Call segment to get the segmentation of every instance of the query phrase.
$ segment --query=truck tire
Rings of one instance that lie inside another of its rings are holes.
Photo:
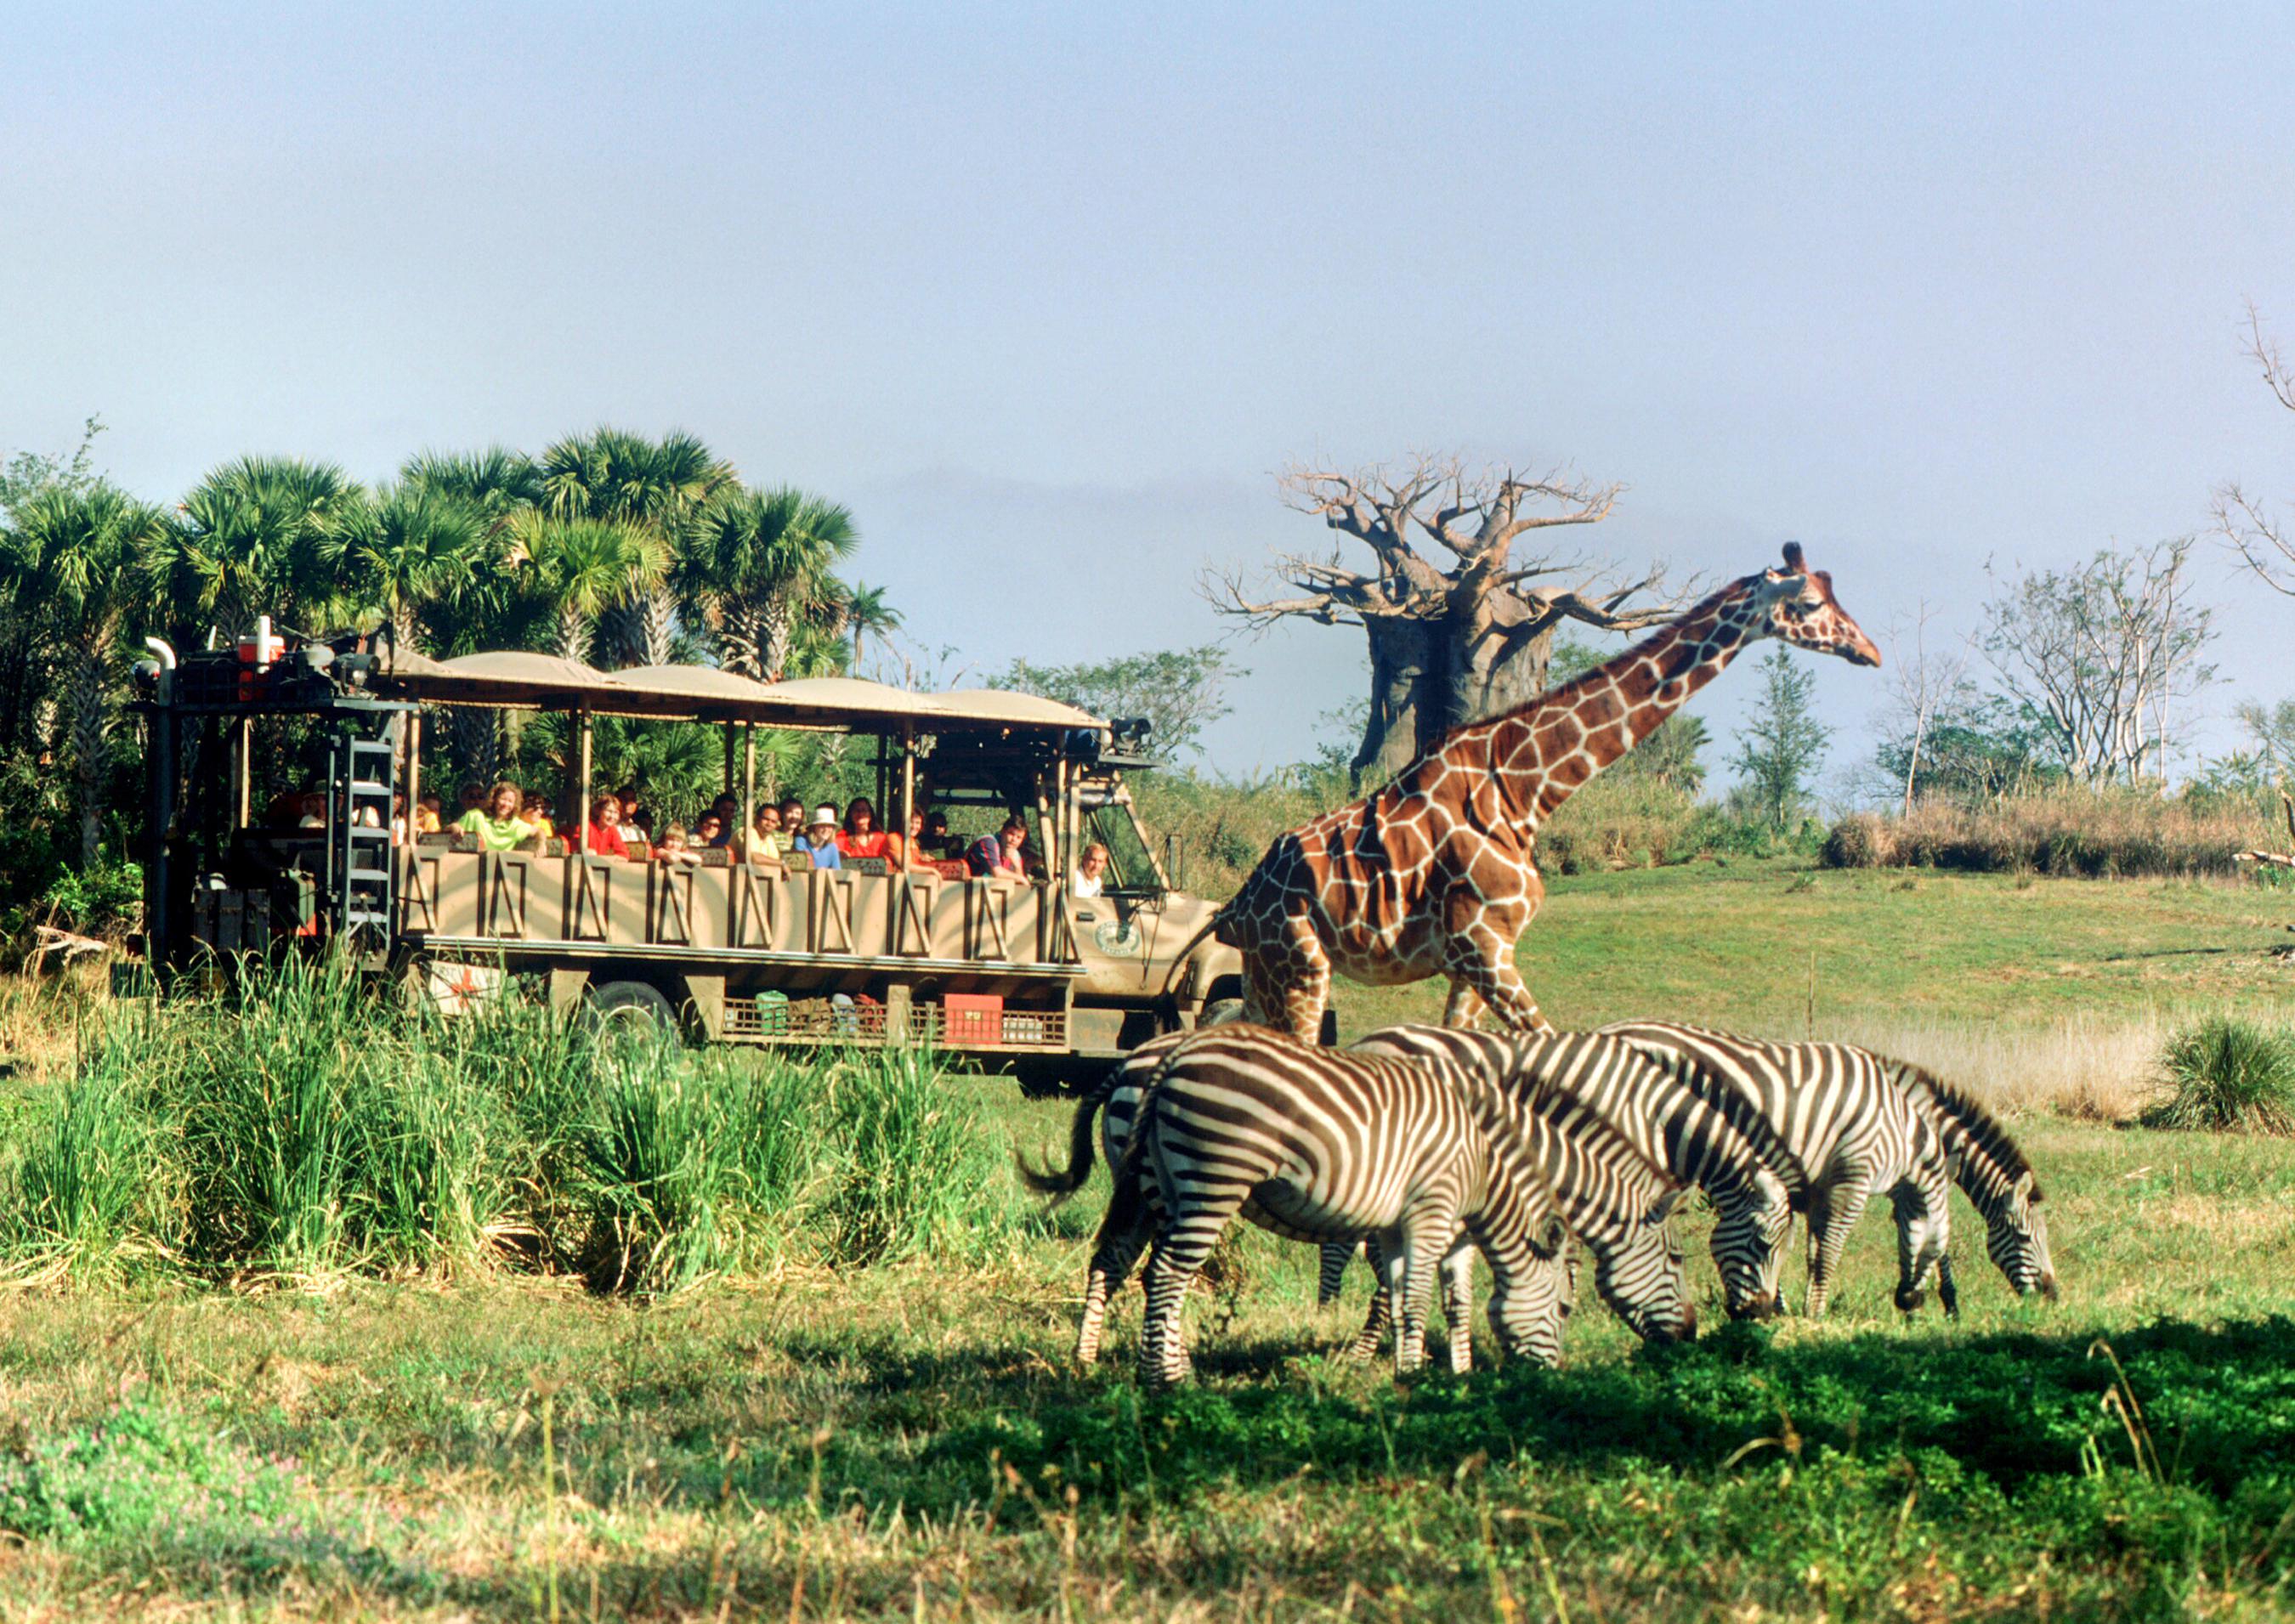
[[[679,1025],[674,1009],[661,992],[647,983],[632,981],[616,981],[592,985],[584,995],[584,1019],[592,1031],[602,1036],[642,1034],[664,1037],[678,1036]]]
[[[1197,1019],[1197,1030],[1242,1021],[1245,1015],[1245,1003],[1241,998],[1222,998],[1207,1003]]]

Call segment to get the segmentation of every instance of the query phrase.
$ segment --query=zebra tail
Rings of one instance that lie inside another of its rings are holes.
[[[1016,1145],[1015,1161],[1021,1180],[1033,1193],[1049,1197],[1055,1207],[1071,1197],[1089,1179],[1095,1158],[1093,1122],[1107,1096],[1103,1090],[1079,1101],[1072,1122],[1067,1168],[1033,1167]]]

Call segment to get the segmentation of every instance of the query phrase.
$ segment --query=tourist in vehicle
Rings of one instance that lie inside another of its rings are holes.
[[[950,856],[951,843],[951,834],[945,812],[936,810],[924,813],[920,840],[927,855],[935,859],[945,860]]]
[[[590,819],[584,832],[584,849],[592,854],[628,860],[631,854],[620,827],[622,810],[618,796],[608,795],[597,797],[592,805]]]
[[[440,797],[433,792],[420,796],[415,814],[414,831],[418,838],[423,836],[438,834],[442,828],[442,803]]]
[[[687,831],[682,824],[671,822],[663,828],[659,841],[654,845],[654,861],[671,865],[698,865],[700,858],[690,846]]]
[[[806,824],[805,810],[802,800],[794,796],[783,800],[780,807],[781,830],[786,841],[793,847],[805,833]]]
[[[900,866],[913,870],[932,871],[937,865],[927,835],[928,814],[913,810],[910,815],[908,836],[901,844],[902,853]]]
[[[327,827],[327,797],[323,791],[313,790],[303,793],[299,799],[299,814],[297,827],[306,829],[322,829]]]
[[[837,841],[838,825],[834,806],[824,804],[815,809],[811,825],[795,844],[794,850],[807,853],[813,869],[840,869],[844,866]]]
[[[521,816],[535,827],[536,840],[546,843],[556,836],[554,822],[539,801],[522,802]]]
[[[1004,875],[1023,879],[1026,875],[1025,851],[1026,830],[1025,821],[1017,814],[1009,818],[996,835],[984,836],[967,849],[965,861],[974,876]]]
[[[633,784],[625,784],[614,792],[620,807],[620,823],[624,826],[635,825],[640,807],[640,798],[637,787]]]
[[[1110,855],[1108,847],[1102,843],[1093,842],[1087,845],[1071,883],[1071,894],[1081,899],[1097,898],[1102,895]]]
[[[486,807],[469,810],[456,821],[456,830],[475,836],[483,849],[506,852],[536,837],[536,826],[522,815],[523,796],[517,786],[505,780],[494,786]]]
[[[724,847],[730,845],[739,827],[739,802],[731,794],[722,794],[716,797],[697,823],[695,836],[697,844],[713,847]],[[712,817],[717,820],[715,834],[705,835],[699,826]]]
[[[486,810],[488,801],[487,792],[483,785],[476,781],[468,781],[461,786],[457,795],[457,813],[458,824],[461,816],[470,812]]]
[[[703,812],[698,819],[691,833],[692,843],[698,847],[714,849],[724,847],[727,838],[724,818],[713,808]]]
[[[763,863],[780,861],[788,849],[788,836],[782,831],[780,809],[768,802],[756,809],[750,832],[739,842],[739,854],[744,861]]]
[[[837,843],[841,855],[846,859],[885,859],[889,853],[887,833],[877,827],[874,806],[867,797],[856,796],[849,804]]]

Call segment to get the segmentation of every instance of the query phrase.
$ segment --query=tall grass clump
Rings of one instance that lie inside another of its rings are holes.
[[[2237,1017],[2213,1016],[2172,1034],[2163,1053],[2161,1097],[2142,1114],[2144,1125],[2167,1129],[2295,1134],[2295,1034]]]
[[[823,1134],[832,1159],[821,1206],[821,1247],[834,1263],[865,1264],[919,1253],[975,1255],[1013,1228],[1009,1177],[978,1116],[975,1096],[951,1084],[930,1050],[911,1048],[853,1052],[827,1068],[819,1098]]]
[[[724,1063],[694,1063],[667,1039],[628,1038],[600,1048],[599,1100],[579,1136],[581,1176],[592,1223],[580,1256],[584,1276],[595,1291],[669,1291],[686,1285],[737,1261],[752,1188],[743,1160],[745,1087]]]
[[[4,1220],[9,1251],[17,1269],[35,1274],[110,1275],[141,1261],[167,1256],[180,1238],[180,1169],[168,1151],[165,1106],[151,1092],[155,1024],[148,1017],[127,1016],[112,1023],[82,1070],[50,1089],[21,1123]]]

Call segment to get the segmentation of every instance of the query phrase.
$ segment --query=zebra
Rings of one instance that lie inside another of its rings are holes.
[[[1396,1370],[1417,1368],[1436,1262],[1464,1225],[1499,1279],[1489,1309],[1492,1329],[1509,1353],[1556,1364],[1568,1301],[1560,1256],[1564,1236],[1515,1113],[1495,1090],[1466,1091],[1412,1061],[1337,1055],[1263,1028],[1232,1024],[1198,1032],[1163,1049],[1142,1092],[1115,1173],[1115,1190],[1095,1241],[1092,1269],[1098,1300],[1121,1281],[1153,1234],[1139,1366],[1143,1387],[1160,1388],[1189,1374],[1177,1318],[1188,1287],[1225,1227],[1241,1211],[1276,1233],[1309,1240],[1378,1232],[1385,1242],[1397,1323]],[[1089,1151],[1085,1101],[1071,1144]],[[1080,1182],[1076,1168],[1047,1181]]]
[[[1564,1034],[1525,1041],[1514,1035],[1416,1024],[1377,1031],[1352,1044],[1353,1052],[1390,1054],[1470,1069],[1501,1088],[1531,1083],[1535,1108],[1567,1134],[1589,1122],[1625,1138],[1641,1155],[1676,1179],[1703,1189],[1720,1214],[1711,1244],[1732,1318],[1765,1317],[1776,1310],[1773,1260],[1793,1220],[1789,1193],[1778,1172],[1792,1158],[1764,1116],[1736,1099],[1706,1100],[1623,1041],[1590,1034]],[[1330,1302],[1352,1251],[1335,1243],[1323,1248],[1319,1302]],[[1446,1281],[1446,1313],[1454,1296],[1463,1304],[1466,1281]]]
[[[1576,1136],[1561,1134],[1513,1095],[1456,1069],[1409,1066],[1416,1092],[1447,1093],[1466,1103],[1495,1147],[1518,1146],[1531,1160],[1523,1181],[1548,1187],[1565,1224],[1580,1234],[1597,1258],[1598,1284],[1606,1301],[1639,1333],[1652,1341],[1695,1335],[1695,1314],[1687,1299],[1680,1253],[1667,1220],[1682,1188],[1615,1135],[1591,1130]],[[1127,1168],[1142,1156],[1139,1142],[1153,1112],[1161,1135],[1203,1133],[1205,1124],[1182,1114],[1173,1128],[1172,1092],[1210,1097],[1229,1116],[1211,1125],[1213,1150],[1231,1148],[1218,1135],[1258,1123],[1320,1090],[1349,1092],[1349,1079],[1362,1067],[1399,1064],[1381,1057],[1335,1055],[1260,1029],[1223,1028],[1244,1038],[1207,1053],[1214,1041],[1203,1036],[1163,1051],[1165,1058],[1139,1092],[1133,1073],[1109,1090],[1102,1132]],[[1433,1253],[1419,1260],[1424,1239],[1415,1236],[1408,1266],[1384,1246],[1388,1290],[1405,1330],[1397,1345],[1397,1360],[1417,1364]],[[1135,1236],[1128,1253],[1116,1245],[1096,1255],[1078,1352],[1088,1361],[1094,1354],[1106,1285],[1127,1269],[1139,1243]],[[1080,1184],[1091,1149],[1089,1117],[1098,1100],[1079,1107],[1068,1174],[1033,1176],[1037,1188],[1057,1191]],[[1351,1242],[1372,1226],[1335,1222],[1311,1229],[1287,1212],[1268,1213],[1262,1198],[1260,1222],[1301,1238],[1319,1239],[1339,1233]],[[1468,1240],[1478,1242],[1499,1266],[1488,1239],[1470,1224],[1463,1239],[1455,1220],[1436,1252],[1463,1253]],[[1390,1138],[1395,1130],[1382,1105],[1355,1106],[1357,1122]],[[1466,1348],[1463,1310],[1453,1308],[1452,1367],[1463,1369]],[[1492,1304],[1492,1325],[1509,1352],[1524,1351]],[[1121,1218],[1113,1208],[1103,1236],[1139,1217]],[[1272,1079],[1250,1074],[1254,1065],[1279,1073]],[[1526,1350],[1549,1359],[1559,1350]],[[1407,1279],[1417,1295],[1397,1290]]]
[[[1756,1108],[1772,1126],[1791,1159],[1776,1169],[1809,1225],[1809,1316],[1822,1317],[1849,1235],[1874,1192],[1887,1191],[1898,1222],[1899,1276],[1894,1301],[1903,1312],[1916,1310],[1948,1239],[1946,1158],[1941,1136],[1929,1112],[1915,1107],[1911,1095],[1891,1080],[1881,1056],[1838,1042],[1771,1043],[1678,1023],[1622,1022],[1598,1030],[1625,1040],[1672,1072],[1687,1086],[1717,1103],[1734,1098]],[[1773,1291],[1783,1247],[1770,1260],[1767,1279]]]
[[[1886,1072],[1932,1120],[1943,1145],[1949,1173],[1987,1225],[1987,1253],[2020,1296],[2038,1293],[2054,1302],[2059,1294],[2042,1207],[2043,1195],[2034,1169],[1998,1121],[1969,1093],[1916,1064],[1883,1057]],[[1956,1314],[1956,1293],[1948,1254],[1939,1258],[1938,1297],[1948,1314]]]

